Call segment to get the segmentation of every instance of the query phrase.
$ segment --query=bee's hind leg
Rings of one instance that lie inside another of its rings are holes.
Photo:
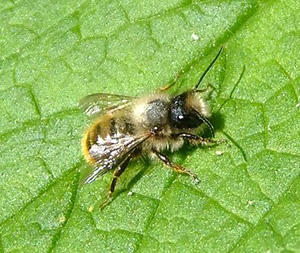
[[[192,172],[189,170],[180,165],[176,164],[171,161],[170,160],[167,156],[161,153],[157,150],[156,149],[152,149],[152,153],[153,153],[165,164],[169,167],[173,169],[175,171],[181,173],[187,174],[194,179],[195,183],[199,183],[200,181],[197,176],[197,175]]]
[[[112,200],[113,194],[114,193],[116,184],[118,179],[125,170],[127,167],[129,163],[132,158],[131,156],[124,160],[124,162],[118,167],[117,167],[114,173],[112,182],[111,183],[109,193],[106,199],[99,207],[101,209],[102,209]]]

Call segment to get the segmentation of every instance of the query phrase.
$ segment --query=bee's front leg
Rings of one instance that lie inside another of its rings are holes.
[[[216,88],[210,83],[208,83],[206,87],[202,89],[196,89],[195,92],[202,93],[206,93],[210,90],[215,90]]]
[[[153,148],[152,151],[161,161],[169,167],[173,169],[175,171],[180,173],[184,173],[189,175],[190,176],[194,179],[195,183],[199,183],[200,181],[197,176],[197,175],[192,172],[189,170],[180,165],[176,164],[171,161],[170,160],[167,156],[161,153],[157,150]]]
[[[176,83],[180,76],[178,73],[172,83],[168,84],[167,84],[159,89],[161,90],[159,91],[165,91],[169,89]]]
[[[130,155],[118,168],[114,171],[113,179],[111,183],[110,188],[108,195],[106,199],[99,207],[101,210],[112,200],[113,194],[114,193],[116,184],[118,179],[125,170],[127,167],[129,163],[132,158]]]
[[[218,144],[228,141],[225,139],[216,139],[204,138],[200,136],[192,134],[186,133],[180,133],[173,137],[178,138],[182,138],[186,139],[190,142],[195,145],[200,145],[198,144],[205,146],[216,144]]]

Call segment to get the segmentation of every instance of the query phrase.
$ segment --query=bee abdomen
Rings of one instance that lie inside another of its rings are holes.
[[[115,118],[111,118],[110,122],[109,123],[109,135],[114,136],[118,133],[119,130],[117,124],[117,120],[116,122]]]
[[[122,117],[116,117],[112,116],[111,118],[101,121],[98,128],[95,131],[95,136],[104,140],[108,138],[109,139],[113,139],[117,138],[122,135],[131,135],[135,133],[136,131],[135,125],[131,122],[129,122],[126,116],[126,115]]]
[[[99,124],[98,125],[94,125],[89,129],[86,131],[84,136],[82,140],[82,147],[84,155],[87,161],[88,161],[93,164],[94,163],[96,162],[94,158],[94,157],[91,156],[90,151],[91,147],[97,143],[97,140],[98,132],[101,132],[101,128]]]

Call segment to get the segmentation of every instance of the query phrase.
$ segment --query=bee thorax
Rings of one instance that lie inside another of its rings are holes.
[[[137,105],[134,110],[132,115],[139,123],[142,127],[151,131],[153,131],[153,133],[160,132],[163,126],[167,125],[169,121],[170,107],[170,103],[168,97],[164,97],[153,99],[150,97],[151,98],[146,100],[141,103],[137,103]]]

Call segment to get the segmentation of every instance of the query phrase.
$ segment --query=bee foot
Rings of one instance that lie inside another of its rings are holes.
[[[215,141],[217,142],[215,143],[219,144],[223,143],[227,143],[229,141],[226,139],[220,139]]]
[[[101,204],[100,203],[99,209],[102,211],[104,208],[106,206],[111,202],[112,198],[113,197],[108,196],[110,197],[106,197],[108,198]]]

